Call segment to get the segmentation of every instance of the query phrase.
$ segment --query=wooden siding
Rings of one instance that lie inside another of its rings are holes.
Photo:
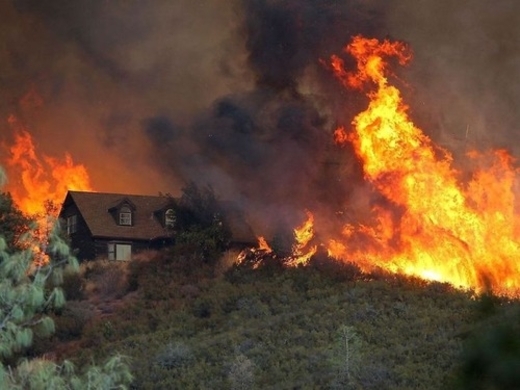
[[[96,255],[94,248],[94,242],[91,236],[91,234],[85,221],[81,215],[76,205],[72,202],[63,209],[61,216],[64,230],[66,231],[66,222],[67,218],[73,215],[77,215],[77,227],[76,232],[70,234],[70,245],[78,260],[87,260],[94,259]]]

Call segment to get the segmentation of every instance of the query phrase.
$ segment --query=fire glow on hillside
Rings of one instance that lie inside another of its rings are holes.
[[[513,165],[513,158],[504,150],[497,150],[484,155],[472,150],[466,155],[479,167],[466,184],[460,180],[461,173],[452,167],[452,157],[449,152],[435,145],[410,119],[398,89],[387,82],[387,57],[396,57],[402,66],[412,59],[408,49],[402,42],[379,41],[358,36],[344,49],[357,60],[357,72],[347,72],[340,57],[332,56],[331,63],[336,76],[348,88],[363,89],[368,86],[369,107],[354,118],[352,134],[340,126],[334,133],[334,141],[340,146],[351,142],[362,164],[365,178],[389,203],[385,206],[377,205],[372,208],[373,225],[349,223],[343,227],[340,238],[332,238],[323,243],[331,257],[355,263],[368,272],[379,267],[390,272],[416,276],[424,279],[449,283],[457,287],[479,291],[490,288],[496,293],[516,297],[520,290],[520,265],[517,260],[520,255],[520,230],[515,193],[517,170]],[[316,246],[308,246],[313,238],[314,215],[307,211],[307,220],[294,230],[295,244],[287,265],[306,264],[316,251]]]

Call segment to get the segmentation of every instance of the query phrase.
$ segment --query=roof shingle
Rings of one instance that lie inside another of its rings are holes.
[[[161,196],[136,195],[90,192],[73,191],[69,191],[68,195],[73,199],[86,223],[93,237],[111,237],[111,238],[147,240],[166,236],[166,232],[163,228],[161,224],[154,215],[154,212],[165,206],[168,202],[168,198]],[[126,200],[130,201],[135,208],[133,215],[133,226],[122,226],[117,224],[109,210],[121,202]]]
[[[157,216],[159,210],[164,211],[171,199],[165,196],[139,195],[76,191],[69,191],[65,200],[64,205],[70,198],[77,206],[93,237],[102,237],[114,239],[149,240],[168,236],[167,232],[163,227]],[[233,242],[256,243],[256,238],[251,228],[233,202],[222,201],[221,205],[224,216],[231,230]],[[113,214],[109,211],[123,202],[129,202],[133,207],[133,226],[122,226],[117,224]]]

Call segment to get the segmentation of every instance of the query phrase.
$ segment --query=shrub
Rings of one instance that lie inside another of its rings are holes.
[[[222,254],[220,258],[215,265],[214,271],[215,277],[220,277],[224,276],[226,272],[234,266],[237,262],[238,257],[240,253],[240,251],[236,249],[229,249]]]
[[[230,384],[230,388],[234,390],[247,390],[253,388],[255,382],[254,379],[254,374],[255,366],[253,362],[242,353],[238,353],[235,357],[229,369],[227,377]]]
[[[160,367],[168,369],[179,368],[191,364],[194,360],[194,356],[192,352],[191,348],[182,342],[171,342],[163,349],[162,349],[156,357],[155,361]]]
[[[90,307],[89,303],[85,301],[80,302],[67,302],[60,315],[55,318],[56,326],[56,336],[62,340],[68,340],[80,337],[87,323],[94,317],[95,313]]]
[[[67,300],[73,300],[77,301],[85,298],[85,284],[86,286],[85,278],[79,272],[68,269],[66,269],[63,276],[63,282],[61,286]]]
[[[84,272],[88,276],[91,292],[97,294],[102,298],[120,298],[128,292],[127,267],[127,263],[121,262],[96,261],[89,271]]]

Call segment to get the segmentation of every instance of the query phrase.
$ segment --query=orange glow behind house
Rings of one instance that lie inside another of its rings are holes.
[[[29,215],[42,215],[47,212],[45,204],[50,202],[55,205],[59,206],[65,197],[67,190],[92,190],[87,170],[84,165],[74,163],[70,154],[65,153],[63,159],[39,154],[30,133],[15,116],[11,115],[8,121],[14,132],[14,142],[10,145],[3,145],[8,153],[6,165],[9,180],[4,190],[10,192],[16,205],[25,213]]]
[[[339,145],[351,142],[362,165],[366,180],[394,206],[384,208],[378,205],[372,210],[374,223],[369,226],[359,225],[354,221],[346,225],[338,238],[328,240],[328,254],[337,258],[355,262],[367,271],[379,267],[391,271],[449,283],[455,286],[480,290],[490,286],[496,293],[516,296],[520,290],[520,229],[514,189],[518,171],[514,166],[513,158],[503,149],[482,155],[474,151],[468,155],[476,168],[469,182],[463,183],[458,172],[453,168],[451,154],[437,146],[409,118],[399,90],[388,81],[387,58],[394,57],[404,66],[411,58],[410,52],[404,43],[367,39],[357,35],[345,50],[357,60],[357,72],[347,72],[340,57],[333,56],[331,62],[336,76],[348,88],[363,89],[368,87],[369,107],[354,118],[352,133],[340,127],[334,134],[334,141]]]

